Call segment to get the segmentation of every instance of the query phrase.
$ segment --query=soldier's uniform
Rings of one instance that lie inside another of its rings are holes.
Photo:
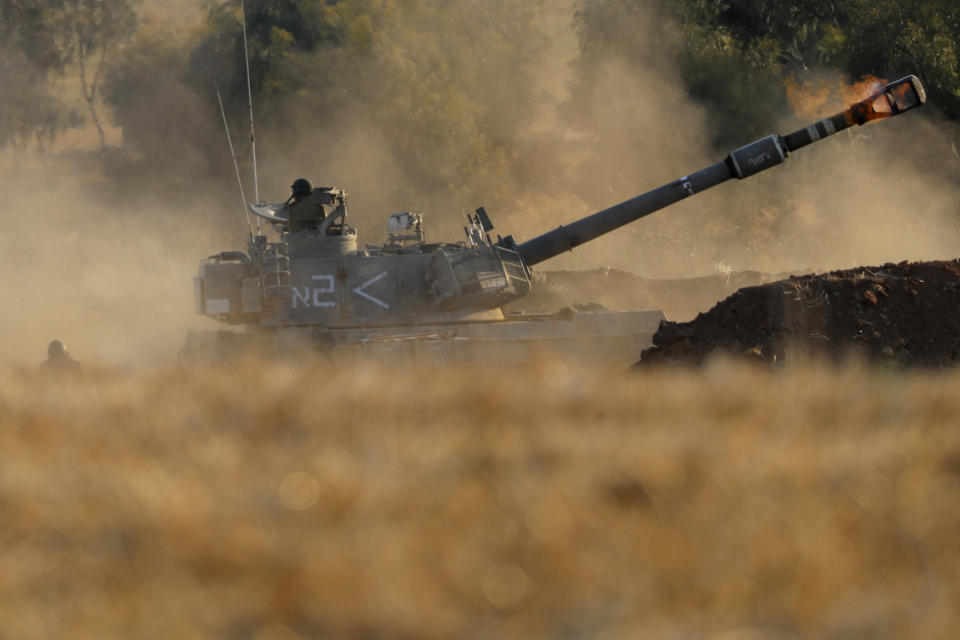
[[[315,196],[311,184],[304,177],[295,181],[291,187],[292,191],[291,197],[286,204],[286,215],[291,233],[307,229],[316,229],[326,216],[323,206],[323,200],[319,195]]]
[[[81,373],[82,369],[80,363],[71,357],[65,348],[62,342],[58,340],[54,340],[48,346],[48,359],[40,365],[41,372],[51,375],[75,375]]]

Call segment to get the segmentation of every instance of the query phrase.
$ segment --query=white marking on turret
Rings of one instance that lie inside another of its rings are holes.
[[[359,286],[354,288],[353,292],[362,297],[376,304],[385,309],[390,309],[390,305],[387,303],[369,294],[364,291],[367,287],[379,281],[388,275],[388,271],[384,271]]]
[[[312,299],[313,307],[318,307],[325,308],[334,307],[336,303],[333,301],[323,301],[319,300],[319,295],[329,295],[335,292],[334,275],[324,274],[322,275],[313,275],[311,280],[318,281],[327,281],[327,287],[320,287],[312,289]]]
[[[304,307],[310,307],[310,287],[304,287],[302,293],[299,287],[292,287],[292,307],[297,308],[299,299],[302,303]]]

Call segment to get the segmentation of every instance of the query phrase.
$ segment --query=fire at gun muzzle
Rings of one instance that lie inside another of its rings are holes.
[[[843,112],[810,125],[786,136],[772,135],[749,144],[730,153],[724,160],[702,170],[567,225],[558,228],[517,246],[509,236],[500,242],[510,247],[514,246],[528,267],[544,261],[688,197],[733,178],[744,179],[785,161],[789,153],[850,127],[893,116],[922,105],[926,100],[926,94],[920,81],[916,76],[910,75],[882,87],[868,98],[853,105]]]
[[[926,103],[926,94],[918,78],[911,75],[883,86],[868,98],[851,106],[847,110],[783,137],[788,151],[793,151],[840,131],[855,125],[862,125],[875,120],[891,117]]]

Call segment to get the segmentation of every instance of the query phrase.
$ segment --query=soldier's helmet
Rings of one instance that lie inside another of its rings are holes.
[[[55,358],[64,356],[66,354],[66,350],[64,345],[61,341],[57,340],[53,340],[48,346],[47,353],[49,358]]]
[[[306,178],[299,178],[291,185],[292,195],[297,198],[309,196],[312,191],[312,185]]]

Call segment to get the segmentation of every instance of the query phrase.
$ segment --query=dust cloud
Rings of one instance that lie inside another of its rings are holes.
[[[794,154],[784,165],[742,182],[736,180],[664,210],[541,266],[547,268],[617,267],[648,277],[689,277],[733,270],[758,270],[768,273],[801,272],[905,260],[941,259],[956,256],[960,245],[960,188],[957,180],[960,158],[940,130],[933,105],[901,117],[850,130]],[[661,33],[671,33],[669,19],[651,10],[648,24],[629,42],[612,50],[632,49],[634,64],[617,58],[595,60],[587,66],[552,67],[567,78],[559,82],[571,91],[554,106],[568,109],[567,123],[538,129],[537,136],[560,141],[551,175],[564,177],[561,185],[540,179],[529,184],[522,199],[532,210],[517,222],[523,239],[656,187],[720,160],[732,149],[714,149],[709,146],[711,113],[686,95],[679,79],[679,47]],[[771,133],[786,134],[849,106],[842,101],[811,117],[787,112]],[[824,72],[814,80],[840,88],[852,82],[836,73]],[[637,67],[635,60],[651,62]]]
[[[336,119],[336,124],[328,130],[307,132],[295,140],[281,145],[265,142],[261,197],[271,201],[284,201],[288,195],[293,180],[304,176],[315,186],[337,186],[347,191],[351,225],[358,228],[361,242],[381,243],[386,236],[388,215],[396,212],[423,209],[419,199],[412,196],[406,184],[400,160],[391,153],[382,133],[366,119],[356,114],[344,114]],[[428,227],[434,240],[441,239],[434,228]]]
[[[0,330],[6,338],[0,346],[0,363],[32,366],[46,357],[46,345],[55,338],[63,341],[72,355],[87,366],[157,364],[175,359],[189,328],[216,328],[213,322],[193,314],[192,279],[200,259],[218,250],[216,246],[227,238],[211,224],[201,205],[193,212],[175,214],[158,203],[151,208],[134,210],[115,203],[109,204],[92,193],[90,185],[74,176],[23,169],[2,179],[6,217],[0,239],[0,267],[5,275],[6,309],[0,316]]]
[[[382,114],[397,108],[385,93],[382,104],[358,105],[319,128],[306,127],[307,116],[286,119],[298,123],[297,137],[274,132],[286,145],[271,152],[275,162],[266,170],[278,198],[295,175],[344,186],[351,194],[355,222],[367,240],[379,241],[386,213],[408,209],[424,209],[431,240],[458,240],[463,213],[486,204],[500,233],[513,235],[521,241],[712,164],[732,150],[711,148],[711,113],[688,96],[681,80],[680,49],[671,20],[650,6],[645,23],[628,32],[629,42],[608,47],[615,51],[629,50],[632,57],[592,57],[583,51],[572,19],[578,3],[557,0],[543,3],[538,27],[545,35],[545,44],[519,74],[495,67],[486,70],[505,84],[496,95],[506,101],[490,108],[517,110],[521,124],[502,149],[510,161],[506,183],[491,186],[482,170],[446,174],[454,161],[448,148],[425,140],[402,147],[392,144]],[[836,269],[889,261],[939,259],[957,255],[960,191],[956,177],[960,161],[938,130],[934,108],[854,129],[794,154],[785,165],[744,182],[732,181],[544,264],[541,269],[621,268],[648,278],[681,278],[734,270],[756,270],[773,273]],[[385,83],[396,68],[376,58],[357,72],[364,86]],[[433,153],[441,190],[411,178],[409,168]],[[826,105],[836,109],[805,118],[787,111],[771,133],[786,134],[847,105]],[[452,79],[477,73],[462,57],[453,56],[444,62],[465,65],[449,73]],[[817,81],[848,85],[853,81],[825,72]],[[469,42],[476,55],[496,57],[482,42]],[[414,27],[422,33],[450,26],[421,22]],[[483,138],[483,121],[468,124]],[[347,84],[342,91],[363,93]],[[409,109],[419,108],[415,93]],[[465,183],[450,190],[453,179]]]
[[[337,61],[336,83],[322,87],[344,107],[318,120],[316,110],[289,99],[262,117],[268,124],[258,131],[262,200],[283,201],[292,180],[303,175],[317,185],[336,184],[350,192],[352,219],[363,241],[380,242],[388,212],[424,210],[429,241],[459,240],[462,214],[485,204],[499,232],[522,241],[714,163],[731,150],[710,148],[711,114],[685,93],[673,25],[650,6],[645,23],[629,31],[631,58],[596,56],[583,51],[573,20],[578,2],[547,0],[538,5],[521,63],[504,56],[503,41],[485,41],[468,22],[479,18],[474,4],[457,23],[455,10],[424,11],[376,36],[372,56]],[[79,359],[115,362],[168,357],[178,349],[187,328],[212,328],[214,323],[193,314],[192,277],[201,258],[220,250],[243,248],[244,226],[218,114],[201,113],[181,78],[167,73],[138,75],[161,84],[148,101],[162,113],[161,97],[191,106],[188,113],[172,108],[152,139],[182,140],[161,153],[136,160],[152,170],[151,194],[139,194],[135,205],[101,196],[97,180],[117,179],[112,175],[90,177],[90,169],[63,161],[55,176],[39,170],[2,172],[7,219],[0,242],[11,302],[0,323],[9,339],[0,350],[0,360],[22,362],[40,360],[49,339],[62,338]],[[749,269],[773,273],[831,269],[890,261],[948,258],[959,247],[957,155],[939,131],[933,108],[850,131],[797,153],[783,166],[744,182],[720,186],[542,265],[541,269],[620,268],[648,278],[678,278]],[[428,109],[439,109],[448,131],[396,130]],[[164,173],[179,164],[195,167],[197,199],[183,212],[192,194]],[[810,122],[786,112],[776,132],[785,134]],[[163,182],[176,186],[176,211],[171,211]],[[125,142],[137,133],[136,119],[124,131]],[[474,113],[466,97],[478,100],[486,112]],[[446,75],[426,86],[427,71]],[[206,149],[206,157],[190,153],[190,144]],[[425,68],[416,56],[435,56]],[[242,139],[240,121],[234,121],[236,139]],[[493,11],[485,18],[507,22]],[[218,168],[203,167],[218,156]],[[246,177],[250,160],[241,158]]]

